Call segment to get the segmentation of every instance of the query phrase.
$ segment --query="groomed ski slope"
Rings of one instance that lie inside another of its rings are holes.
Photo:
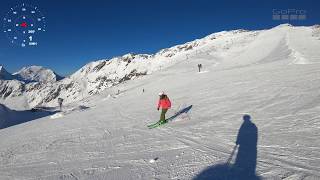
[[[256,164],[256,174],[252,174],[252,178],[297,180],[302,179],[312,180],[320,179],[320,66],[320,42],[319,37],[312,36],[314,29],[310,27],[292,27],[288,25],[282,25],[269,30],[262,31],[252,39],[233,43],[226,52],[210,48],[190,54],[188,59],[183,59],[172,66],[106,90],[101,94],[67,106],[64,112],[0,130],[0,180],[21,179],[86,179],[95,180],[130,179],[134,180],[145,179],[196,179],[210,167],[214,173],[232,173],[214,168],[227,162],[234,147],[244,114],[249,114],[257,129],[257,155],[256,159],[249,154],[239,155],[236,150],[230,162],[231,167],[241,155],[253,159]],[[147,125],[158,120],[159,113],[156,109],[157,93],[164,90],[173,102],[173,107],[166,116],[173,115],[179,106],[193,105],[189,119],[181,119],[158,128],[148,130]],[[204,66],[202,74],[197,72],[197,66],[200,62]],[[111,94],[119,89],[120,95]],[[81,105],[88,109],[76,108]],[[245,169],[245,165],[239,168]]]

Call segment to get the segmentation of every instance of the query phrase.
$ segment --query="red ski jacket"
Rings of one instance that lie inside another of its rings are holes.
[[[171,102],[169,98],[163,98],[165,99],[160,99],[158,103],[158,108],[162,107],[160,108],[164,109],[168,109],[171,108]]]

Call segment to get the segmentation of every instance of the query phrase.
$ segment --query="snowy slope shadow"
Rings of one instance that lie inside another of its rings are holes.
[[[1,104],[0,105],[0,129],[3,129],[12,126],[27,122],[37,119],[47,116],[49,116],[55,113],[56,113],[56,111],[44,109],[37,109],[20,111],[12,110]]]
[[[226,163],[215,165],[207,168],[198,174],[193,180],[260,180],[261,178],[255,174],[256,167],[258,130],[255,124],[251,122],[249,114],[242,117],[244,121],[239,130],[236,143],[238,146],[238,152],[234,164],[231,164],[230,161],[232,158],[234,150],[230,156],[230,157]]]

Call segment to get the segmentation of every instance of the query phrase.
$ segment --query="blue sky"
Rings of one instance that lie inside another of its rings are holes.
[[[218,31],[237,29],[266,29],[284,23],[290,23],[294,25],[310,25],[319,24],[320,16],[320,1],[314,0],[286,1],[288,0],[244,1],[182,0],[70,0],[1,0],[0,13],[2,20],[11,7],[24,3],[37,6],[46,17],[47,31],[39,35],[39,45],[35,47],[24,47],[12,46],[3,31],[0,32],[0,62],[8,70],[13,73],[24,66],[33,65],[41,65],[52,69],[61,75],[69,75],[90,61],[122,55],[130,52],[139,53],[154,53],[161,49],[199,38]],[[272,19],[273,9],[282,10],[294,9],[306,11],[306,20],[281,20],[277,21]]]

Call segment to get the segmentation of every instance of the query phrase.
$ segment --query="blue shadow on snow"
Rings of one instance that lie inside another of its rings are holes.
[[[37,119],[55,114],[57,111],[47,108],[34,108],[30,110],[26,110],[20,111],[12,110],[5,106],[1,104],[0,105],[0,129],[8,128],[9,127],[24,123]]]
[[[255,124],[251,120],[250,115],[243,115],[243,122],[239,130],[234,150],[226,163],[218,164],[207,168],[194,177],[193,180],[260,180],[261,178],[255,174],[256,169],[257,151],[258,129]],[[234,164],[231,164],[230,161],[238,145],[238,152]]]

